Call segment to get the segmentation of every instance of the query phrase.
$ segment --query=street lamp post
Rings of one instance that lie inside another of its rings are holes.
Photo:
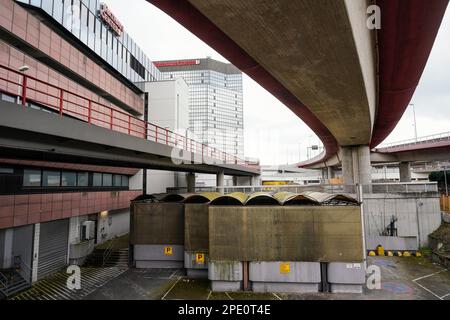
[[[19,82],[17,98],[17,104],[19,104],[21,96],[22,94],[23,96],[23,86],[24,82],[23,78],[25,77],[24,73],[30,69],[30,67],[26,65],[23,65],[17,69],[19,72],[23,74],[20,78],[19,76]]]
[[[447,175],[447,167],[445,167],[444,172],[444,176],[445,190],[447,198],[449,196],[448,191]]]
[[[411,102],[410,106],[412,106],[414,121],[415,136],[415,140],[416,142],[418,141],[417,126],[416,117],[415,108],[415,104],[412,104]]]

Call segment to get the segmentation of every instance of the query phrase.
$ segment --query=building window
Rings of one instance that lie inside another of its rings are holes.
[[[127,176],[122,176],[122,187],[129,187],[129,177]]]
[[[114,175],[113,180],[113,186],[116,187],[121,187],[122,182],[121,181],[121,175]]]
[[[0,174],[12,174],[14,173],[14,169],[12,168],[0,167]]]
[[[23,185],[26,187],[40,187],[41,185],[41,171],[39,170],[30,170],[26,169],[24,170],[24,174]]]
[[[112,174],[105,174],[107,173],[103,174],[102,186],[105,187],[111,187],[112,185]]]
[[[41,184],[45,187],[59,187],[61,184],[61,173],[58,171],[43,171],[43,176],[42,180],[43,184]]]
[[[80,187],[87,187],[88,185],[88,173],[86,172],[81,172],[77,173],[77,186]]]
[[[64,172],[63,170],[61,178],[61,186],[64,187],[75,187],[77,184],[77,174],[74,172]]]
[[[96,187],[101,187],[102,185],[102,174],[100,173],[94,173],[93,176],[93,186]]]

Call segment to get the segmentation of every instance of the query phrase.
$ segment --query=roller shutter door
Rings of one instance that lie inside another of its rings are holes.
[[[38,280],[58,271],[67,265],[68,234],[69,232],[69,219],[64,219],[45,223],[41,223],[40,228],[39,253],[38,264]]]

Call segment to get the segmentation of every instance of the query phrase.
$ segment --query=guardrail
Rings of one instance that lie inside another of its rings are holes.
[[[425,142],[438,142],[443,141],[450,140],[450,132],[445,132],[443,133],[436,134],[420,137],[418,137],[417,140],[413,138],[414,139],[410,139],[389,143],[380,145],[380,146],[375,149],[386,149],[398,147],[403,147],[415,145],[424,143]]]
[[[30,102],[43,106],[62,116],[68,116],[94,125],[152,141],[202,155],[202,159],[208,157],[221,161],[225,164],[234,164],[251,167],[259,167],[259,165],[239,158],[212,147],[196,141],[167,129],[135,117],[122,111],[113,108],[52,84],[27,75],[4,65],[0,65],[0,92],[17,97],[21,105],[25,107]]]
[[[323,192],[335,194],[337,193],[356,194],[356,185],[317,184],[312,184],[310,185],[271,185],[249,186],[227,186],[219,187],[215,186],[211,187],[196,187],[196,192],[221,192],[225,193],[240,192],[246,193],[259,192],[268,192],[272,193],[281,192],[286,192],[301,193],[307,191]],[[438,186],[436,182],[427,182],[423,183],[419,182],[413,182],[411,183],[376,183],[369,185],[363,185],[362,188],[365,193],[419,193],[438,192]],[[168,188],[167,193],[186,193],[188,192],[187,188]]]

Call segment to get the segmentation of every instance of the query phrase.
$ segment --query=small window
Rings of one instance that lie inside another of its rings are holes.
[[[129,187],[129,177],[124,175],[123,177],[122,175],[122,187]]]
[[[96,187],[101,187],[102,185],[102,174],[100,173],[94,173],[93,176],[93,186]]]
[[[24,172],[24,176],[23,185],[26,187],[40,187],[41,185],[41,171],[39,170],[29,170],[25,169]]]
[[[87,187],[88,185],[88,173],[86,172],[81,172],[77,173],[77,186],[80,187]]]
[[[114,187],[120,187],[122,183],[121,182],[121,175],[114,175],[113,181],[114,185]]]
[[[112,185],[112,174],[103,174],[103,178],[102,182],[103,180],[102,186],[107,187],[111,187]]]
[[[58,171],[43,171],[43,186],[46,187],[59,187],[61,184],[61,173]]]
[[[67,172],[63,171],[62,174],[61,182],[61,186],[66,187],[75,187],[76,185],[77,174],[74,172]]]
[[[1,167],[0,168],[0,174],[12,174],[14,173],[14,169],[13,168]]]

